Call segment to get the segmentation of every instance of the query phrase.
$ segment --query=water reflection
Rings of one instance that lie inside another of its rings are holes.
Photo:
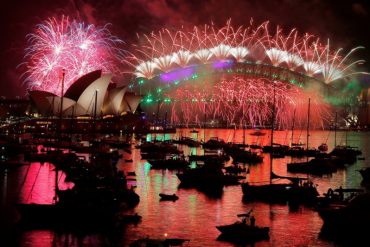
[[[130,180],[129,185],[136,187],[136,191],[140,196],[140,204],[131,212],[136,212],[143,217],[139,225],[129,225],[125,228],[109,232],[103,232],[84,234],[59,233],[49,230],[20,232],[20,246],[76,246],[89,245],[93,246],[110,245],[126,246],[135,239],[149,236],[153,238],[162,237],[166,234],[170,237],[190,239],[189,246],[235,246],[230,243],[216,240],[219,234],[215,226],[219,225],[230,224],[237,220],[236,215],[253,209],[257,225],[270,226],[270,240],[256,243],[253,246],[335,246],[332,242],[318,238],[322,225],[322,220],[315,211],[308,207],[291,208],[286,205],[275,204],[271,205],[259,202],[242,202],[242,192],[240,186],[229,186],[219,189],[215,196],[199,189],[181,187],[175,171],[152,170],[149,163],[141,158],[139,149],[133,149],[131,154],[121,151],[123,156],[116,167],[126,172],[135,171],[136,175],[135,180]],[[45,163],[20,168],[16,174],[15,180],[18,185],[12,188],[8,186],[10,178],[4,179],[6,175],[2,172],[2,195],[17,194],[21,202],[50,203],[53,195],[55,178],[54,168],[51,164]],[[321,195],[331,187],[361,187],[361,175],[356,171],[366,166],[366,162],[359,161],[355,164],[339,170],[331,176],[317,177],[312,177],[313,182],[318,185],[318,190]],[[176,134],[164,134],[147,135],[147,140],[177,138],[181,135],[191,136],[201,141],[206,135],[206,139],[216,136],[227,141],[243,142],[243,135],[242,130],[233,130],[211,129],[194,133],[184,129]],[[346,136],[346,132],[337,132],[337,143],[347,142],[350,146],[358,146],[363,152],[364,157],[370,158],[370,138],[368,133],[351,132]],[[268,181],[270,172],[269,155],[264,154],[264,163],[248,166],[251,172],[247,176],[246,180],[257,182]],[[330,151],[334,146],[334,132],[322,131],[311,131],[309,147],[318,147],[321,143],[326,142]],[[287,173],[286,164],[291,161],[290,157],[273,160],[273,169],[275,173],[283,176],[296,175]],[[246,143],[255,143],[261,145],[269,145],[270,132],[265,130],[266,136],[254,136],[249,134],[253,131],[246,131]],[[290,145],[291,131],[276,131],[273,142]],[[168,201],[160,201],[159,193],[177,194],[180,198],[176,202]],[[305,131],[296,130],[294,134],[294,142],[305,142]],[[192,148],[182,147],[185,154],[202,154],[203,150],[199,148]],[[68,188],[69,184],[64,183],[64,177],[62,173],[59,182],[59,187]],[[132,163],[124,162],[132,158]]]

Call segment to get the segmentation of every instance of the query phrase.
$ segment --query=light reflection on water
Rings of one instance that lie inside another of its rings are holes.
[[[170,237],[191,239],[188,246],[235,246],[226,242],[215,241],[219,234],[215,226],[225,224],[229,224],[237,220],[236,215],[253,209],[257,225],[270,226],[270,240],[256,243],[255,246],[334,246],[334,244],[320,239],[319,234],[322,225],[322,221],[316,212],[309,208],[301,207],[293,212],[287,205],[272,205],[256,202],[246,203],[242,202],[242,194],[240,186],[233,186],[225,187],[220,198],[211,197],[194,189],[178,189],[179,181],[176,176],[176,171],[151,170],[149,163],[144,160],[140,160],[140,153],[139,149],[133,149],[132,154],[123,153],[123,157],[117,165],[120,170],[136,172],[136,181],[129,181],[130,185],[136,186],[136,191],[140,196],[140,204],[131,212],[136,212],[142,216],[142,221],[137,225],[130,225],[120,233],[102,234],[91,234],[87,236],[79,237],[65,233],[55,233],[49,230],[38,230],[21,233],[21,246],[43,246],[62,245],[67,241],[71,247],[83,245],[99,246],[105,243],[122,246],[126,246],[135,239],[148,236],[153,238],[162,237],[166,234]],[[19,195],[21,201],[40,203],[50,202],[53,194],[54,176],[53,166],[48,164],[31,166],[32,171],[28,171],[28,178],[21,187],[28,167],[22,167],[16,175],[8,176],[8,180],[16,178],[18,182],[17,188],[11,188],[8,183],[8,194],[13,193],[22,187],[22,191]],[[313,182],[318,185],[319,194],[326,192],[328,188],[347,187],[359,187],[362,179],[357,170],[366,166],[366,159],[339,171],[331,176],[321,177],[312,177]],[[346,136],[346,132],[337,132],[337,144],[342,144],[347,139],[349,145],[359,147],[363,152],[364,157],[370,157],[370,138],[368,133],[351,132]],[[269,177],[269,156],[264,154],[264,164],[252,165],[247,180],[252,181],[267,181]],[[209,129],[205,134],[207,139],[214,136],[218,136],[226,141],[242,142],[242,130],[231,130]],[[310,142],[310,147],[317,147],[322,143],[326,141],[331,151],[334,145],[334,132],[322,131],[311,131]],[[286,172],[286,163],[291,161],[291,158],[273,159],[273,171],[280,175],[293,175]],[[265,136],[252,136],[249,129],[246,135],[246,142],[264,145],[270,144],[270,134],[267,130]],[[274,142],[289,145],[291,133],[284,131],[275,131]],[[175,202],[169,201],[159,202],[159,193],[177,194],[180,198]],[[306,135],[305,131],[294,131],[294,142],[305,142]],[[183,129],[181,134],[191,136],[200,140],[204,138],[203,130],[199,130],[199,134],[190,134],[188,130]],[[147,135],[148,140],[155,139],[169,139],[175,135]],[[197,152],[198,155],[203,152],[198,148],[184,148],[184,154]],[[133,163],[125,163],[124,159],[133,159]],[[63,183],[63,177],[59,186],[68,186]],[[38,183],[33,182],[36,175]],[[32,189],[32,197],[28,196]]]

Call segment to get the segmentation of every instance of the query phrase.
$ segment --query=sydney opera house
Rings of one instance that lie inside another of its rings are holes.
[[[122,86],[118,87],[111,82],[112,74],[103,75],[101,70],[97,70],[89,73],[81,77],[72,84],[65,92],[62,97],[49,92],[36,90],[29,92],[30,102],[30,112],[39,117],[31,119],[24,128],[43,129],[47,124],[55,127],[61,115],[63,116],[62,129],[81,132],[97,131],[104,132],[110,132],[132,130],[139,127],[142,127],[145,119],[137,110],[141,100],[142,96],[127,91],[127,86]]]
[[[76,116],[101,116],[108,115],[119,116],[128,112],[135,113],[142,97],[126,91],[128,87],[114,87],[115,84],[111,84],[112,74],[102,75],[102,70],[98,70],[89,73],[83,76],[73,83],[72,86],[68,88],[62,97],[46,91],[30,91],[31,106],[42,116],[59,116],[62,109],[62,115],[71,117]],[[61,103],[63,100],[63,105],[61,108]]]

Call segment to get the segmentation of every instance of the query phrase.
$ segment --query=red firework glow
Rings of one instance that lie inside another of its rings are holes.
[[[280,128],[289,128],[294,117],[296,126],[304,127],[307,123],[308,98],[311,98],[311,119],[310,124],[312,128],[322,127],[324,122],[328,121],[322,116],[330,118],[329,109],[329,105],[325,104],[321,96],[314,92],[308,92],[296,86],[279,81],[273,81],[263,78],[244,78],[236,76],[229,79],[223,79],[217,84],[210,83],[194,84],[189,83],[176,90],[172,107],[172,117],[171,122],[188,124],[191,123],[200,123],[207,119],[207,121],[222,119],[230,124],[234,124],[240,127],[244,125],[253,126],[262,126],[271,124],[271,120],[274,90],[275,92],[276,126]]]
[[[156,75],[156,70],[167,72],[177,67],[184,67],[195,63],[205,64],[211,61],[227,59],[233,59],[239,62],[248,61],[258,63],[266,63],[302,73],[308,76],[313,76],[326,83],[354,74],[363,73],[354,71],[355,65],[365,61],[361,60],[351,61],[351,54],[362,47],[356,47],[346,54],[342,55],[342,49],[333,50],[328,41],[322,43],[319,38],[308,34],[302,36],[294,29],[285,34],[280,27],[276,27],[275,31],[271,33],[267,21],[256,27],[252,23],[247,27],[233,27],[229,21],[226,26],[219,28],[207,25],[200,27],[195,27],[190,31],[181,30],[177,31],[171,31],[167,29],[162,29],[158,33],[153,32],[149,35],[143,35],[140,40],[140,45],[135,45],[135,52],[125,61],[135,69],[134,74],[138,77],[150,79]]]
[[[65,90],[77,79],[83,75],[94,70],[101,69],[105,72],[120,73],[117,65],[121,59],[123,52],[119,47],[123,41],[111,35],[107,27],[97,27],[93,25],[86,25],[75,20],[71,20],[67,17],[63,16],[59,19],[51,18],[41,24],[37,25],[33,33],[28,35],[28,46],[26,49],[25,62],[21,65],[27,67],[24,76],[30,90],[42,90],[54,93],[58,95],[61,87],[60,78],[62,69],[66,70],[65,79]]]
[[[171,103],[171,124],[202,124],[206,118],[207,122],[214,120],[229,124],[254,126],[271,124],[271,116],[273,93],[273,84],[276,90],[276,124],[281,128],[288,128],[294,119],[296,125],[302,127],[306,125],[307,117],[308,99],[311,98],[311,127],[316,128],[323,126],[331,119],[330,106],[324,101],[323,90],[328,88],[327,84],[352,75],[366,73],[356,71],[356,66],[364,60],[351,60],[351,55],[357,50],[364,47],[356,47],[346,54],[342,54],[342,49],[333,49],[329,41],[323,42],[318,38],[309,34],[300,35],[295,29],[285,33],[279,26],[272,31],[267,22],[255,27],[251,21],[249,26],[232,27],[230,20],[224,27],[218,28],[213,25],[194,27],[189,32],[185,28],[175,31],[164,29],[140,37],[140,42],[134,46],[134,51],[125,61],[131,66],[133,74],[138,78],[138,83],[131,85],[131,89],[149,93],[143,103],[149,103],[156,102],[169,110],[162,102]]]

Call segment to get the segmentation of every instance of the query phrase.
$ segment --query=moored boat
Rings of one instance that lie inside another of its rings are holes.
[[[264,201],[273,203],[277,202],[282,203],[286,202],[303,203],[311,203],[315,202],[318,195],[319,195],[315,186],[309,181],[305,181],[304,182],[305,178],[299,178],[279,176],[271,172],[271,182],[267,184],[257,184],[245,183],[241,184],[244,197],[243,198],[247,201]],[[275,183],[274,179],[275,180],[280,179],[286,179],[291,182]]]
[[[240,214],[236,216],[243,218],[233,223],[233,224],[217,226],[215,227],[222,233],[217,240],[224,240],[232,242],[252,242],[269,239],[269,227],[261,227],[255,225],[255,220],[254,216],[250,216],[252,210],[245,214]],[[250,223],[248,225],[247,221],[249,219]]]
[[[360,170],[359,171],[363,179],[363,181],[367,182],[370,181],[370,167],[365,168]]]
[[[179,199],[179,197],[175,194],[168,194],[160,193],[159,196],[160,196],[160,200],[163,201],[175,201]]]
[[[323,219],[325,228],[342,232],[347,232],[351,231],[354,232],[365,231],[368,229],[368,225],[370,221],[370,193],[361,193],[349,200],[347,204],[331,204],[326,207],[322,207],[318,209],[319,215]]]
[[[191,241],[188,239],[176,238],[156,239],[152,239],[148,237],[146,238],[137,239],[128,246],[133,247],[158,247],[162,247],[179,246],[183,246],[183,243]]]

